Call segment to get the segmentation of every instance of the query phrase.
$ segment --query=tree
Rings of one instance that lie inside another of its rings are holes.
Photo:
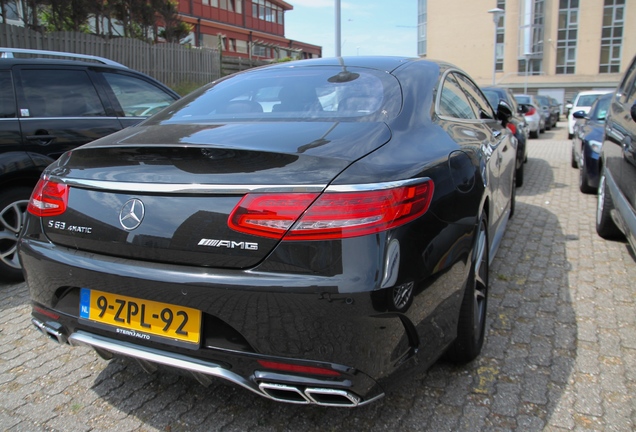
[[[190,24],[180,21],[178,14],[178,2],[175,0],[151,0],[153,8],[163,21],[164,29],[159,34],[167,41],[177,43],[192,31],[192,27]]]

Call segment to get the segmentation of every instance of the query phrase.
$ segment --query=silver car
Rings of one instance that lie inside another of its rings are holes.
[[[532,138],[538,138],[540,133],[545,132],[545,119],[540,108],[541,106],[534,96],[525,94],[514,95],[517,103],[527,105],[529,109],[524,115],[529,128],[529,136]]]

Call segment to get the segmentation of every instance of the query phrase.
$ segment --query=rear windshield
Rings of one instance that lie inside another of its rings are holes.
[[[528,96],[522,96],[516,95],[514,96],[518,103],[527,104],[531,104],[532,102],[530,97]]]
[[[594,102],[599,96],[599,94],[596,94],[592,95],[580,95],[576,102],[576,106],[591,106]]]
[[[402,105],[401,91],[396,79],[387,73],[361,68],[346,68],[332,66],[290,67],[284,68],[260,69],[236,75],[215,84],[211,84],[175,103],[171,108],[149,120],[146,124],[187,123],[241,121],[300,120],[306,121],[332,119],[358,121],[386,121],[396,116]]]

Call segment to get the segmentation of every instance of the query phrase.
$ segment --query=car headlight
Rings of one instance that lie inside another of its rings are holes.
[[[601,148],[603,143],[595,140],[590,140],[589,142],[591,150],[596,153],[600,153]]]

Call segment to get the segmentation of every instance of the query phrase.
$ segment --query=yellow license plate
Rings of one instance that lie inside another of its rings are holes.
[[[201,311],[195,309],[98,291],[82,287],[80,297],[80,317],[94,322],[116,327],[118,333],[144,338],[148,335],[154,335],[166,338],[194,344],[198,344],[200,339],[201,317]]]

